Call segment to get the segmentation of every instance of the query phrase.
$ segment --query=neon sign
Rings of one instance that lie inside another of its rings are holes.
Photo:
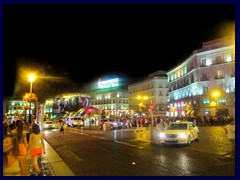
[[[116,79],[105,80],[107,81],[100,81],[99,79],[98,84],[98,88],[108,88],[115,87],[119,86],[118,82],[118,78],[114,78]]]

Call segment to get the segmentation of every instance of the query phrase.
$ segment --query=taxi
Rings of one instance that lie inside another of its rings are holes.
[[[172,122],[164,131],[160,132],[159,136],[160,140],[159,138],[161,144],[183,144],[190,145],[193,140],[198,141],[199,139],[199,129],[193,122],[187,121],[175,121],[177,122]]]
[[[53,121],[45,121],[43,124],[43,128],[46,129],[54,129],[55,127],[55,125]]]

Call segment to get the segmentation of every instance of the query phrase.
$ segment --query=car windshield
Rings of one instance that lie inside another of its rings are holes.
[[[187,124],[172,124],[166,129],[171,130],[187,130]]]
[[[53,122],[44,122],[47,124],[53,124]]]

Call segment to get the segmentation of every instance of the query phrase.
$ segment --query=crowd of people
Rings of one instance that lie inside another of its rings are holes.
[[[40,133],[40,128],[38,124],[34,121],[30,123],[19,118],[18,118],[13,121],[9,121],[8,119],[4,119],[3,126],[3,176],[28,176],[28,167],[27,160],[30,156],[33,169],[32,176],[41,176],[42,174],[39,165],[39,160],[41,157],[41,155],[46,153],[44,143],[44,138],[42,133]]]

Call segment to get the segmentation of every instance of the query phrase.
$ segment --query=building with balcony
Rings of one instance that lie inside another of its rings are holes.
[[[169,96],[168,102],[169,104],[169,112],[170,116],[186,116],[190,115],[195,116],[214,115],[226,115],[235,116],[235,50],[234,37],[224,37],[219,39],[214,40],[203,43],[201,48],[196,50],[187,58],[181,63],[171,69],[167,73],[168,78]],[[219,92],[218,96],[213,96],[214,92]]]
[[[142,113],[149,114],[150,104],[153,104],[153,113],[156,117],[158,115],[163,116],[167,115],[166,114],[167,107],[168,91],[168,83],[167,78],[166,71],[159,70],[148,75],[149,76],[140,82],[135,83],[128,86],[129,100],[129,107],[133,114],[134,114],[138,115]],[[142,104],[144,104],[144,108],[141,108]],[[140,98],[137,97],[139,96]]]

